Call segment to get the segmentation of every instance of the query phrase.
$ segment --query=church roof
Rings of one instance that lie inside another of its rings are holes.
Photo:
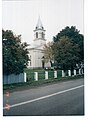
[[[43,26],[39,15],[38,21],[36,27],[36,29],[43,29]]]
[[[44,45],[37,45],[37,46],[33,44],[32,44],[30,48],[28,49],[31,50],[33,49],[36,50],[38,49],[43,50]]]

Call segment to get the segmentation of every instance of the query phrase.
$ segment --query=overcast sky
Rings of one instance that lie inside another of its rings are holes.
[[[22,42],[25,41],[30,44],[33,40],[34,39],[34,35],[33,31],[35,28],[38,20],[38,16],[40,16],[41,20],[45,30],[46,30],[46,36],[45,36],[47,40],[48,41],[52,40],[53,36],[54,36],[63,29],[67,26],[76,26],[77,29],[81,31],[79,32],[83,34],[83,0],[27,0],[23,1],[23,0],[18,1],[8,0],[7,1],[3,0],[2,5],[2,26],[4,30],[9,29],[7,30],[12,30],[15,34],[19,35],[20,33],[22,36]]]

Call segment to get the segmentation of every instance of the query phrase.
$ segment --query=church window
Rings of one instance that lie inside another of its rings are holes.
[[[38,32],[36,32],[36,38],[38,38]]]
[[[43,55],[42,60],[42,68],[46,67],[45,66],[44,58],[45,58]]]
[[[42,31],[42,38],[44,38],[44,35]]]

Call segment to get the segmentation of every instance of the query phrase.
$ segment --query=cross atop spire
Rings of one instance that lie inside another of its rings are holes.
[[[36,27],[36,29],[43,29],[43,26],[39,15],[38,21]]]

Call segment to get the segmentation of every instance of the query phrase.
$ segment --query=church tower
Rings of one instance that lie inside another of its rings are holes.
[[[35,45],[38,46],[44,45],[46,43],[45,36],[45,31],[40,18],[39,16],[37,24],[34,31],[34,40],[33,40]]]
[[[34,36],[33,45],[30,49],[29,47],[29,57],[30,59],[28,67],[33,69],[38,68],[50,67],[50,64],[49,63],[45,63],[44,58],[44,49],[43,51],[44,46],[46,43],[45,35],[45,31],[41,21],[40,18],[39,16],[37,24],[34,31]]]

